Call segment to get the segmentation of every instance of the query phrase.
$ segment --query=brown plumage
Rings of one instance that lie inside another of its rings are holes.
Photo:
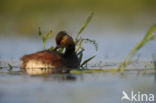
[[[64,63],[63,65],[64,60],[62,59],[63,55],[55,51],[44,50],[46,51],[42,51],[27,55],[23,56],[20,60],[24,63],[22,63],[20,68],[22,69],[27,68],[26,64],[31,60],[34,61],[32,60],[36,61],[40,61],[48,67],[49,64],[49,69],[51,65],[52,65],[56,67],[63,67]],[[40,68],[45,68],[41,66]],[[31,67],[34,68],[36,67]]]
[[[27,55],[23,56],[20,60],[21,60],[20,68],[23,69],[28,69],[46,68],[50,68],[54,70],[52,71],[57,71],[70,70],[75,68],[79,68],[80,64],[76,54],[75,51],[75,44],[72,38],[72,37],[65,33],[66,32],[60,31],[56,37],[56,44],[57,44],[56,48],[52,51],[46,50],[42,51]],[[58,47],[59,48],[66,48],[66,50],[64,54],[57,52]]]

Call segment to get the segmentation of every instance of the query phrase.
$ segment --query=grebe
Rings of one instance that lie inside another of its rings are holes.
[[[79,68],[80,64],[80,63],[77,56],[75,52],[75,44],[73,38],[66,33],[67,32],[62,31],[58,33],[56,37],[56,42],[57,46],[56,47],[53,51],[47,50],[37,52],[32,54],[26,55],[20,58],[21,63],[20,66],[21,69],[26,69],[24,70],[31,69],[51,69],[51,72],[61,72],[65,70],[68,71],[72,69]],[[59,48],[66,48],[65,53],[60,53],[56,50]]]

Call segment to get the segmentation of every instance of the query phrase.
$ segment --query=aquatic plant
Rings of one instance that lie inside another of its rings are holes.
[[[131,60],[138,50],[139,50],[146,44],[150,41],[155,39],[156,38],[156,34],[155,36],[153,33],[156,29],[156,24],[154,24],[148,31],[142,40],[133,48],[125,58],[118,66],[116,70],[121,72],[122,74],[124,72],[128,64],[130,64],[130,62]]]
[[[11,71],[13,68],[14,67],[10,64],[8,64],[8,69],[9,67],[8,71]]]
[[[117,71],[114,69],[85,69],[87,70],[81,69],[77,69],[75,70],[70,70],[72,71],[69,73],[73,74],[77,74],[88,73],[95,73],[108,72],[112,72],[113,73]]]
[[[88,38],[84,38],[80,37],[80,35],[84,30],[90,22],[93,17],[94,13],[91,13],[88,17],[85,22],[79,30],[77,34],[76,35],[75,40],[74,38],[76,46],[77,47],[75,51],[76,52],[78,57],[80,61],[81,66],[80,64],[81,68],[85,69],[83,68],[87,67],[87,63],[92,60],[95,56],[92,56],[82,62],[83,54],[83,52],[86,50],[82,47],[82,43],[88,43],[94,46],[96,51],[98,50],[98,46],[95,40],[92,40]]]
[[[42,39],[43,45],[43,49],[45,49],[46,41],[47,43],[48,37],[49,39],[52,34],[52,30],[51,30],[47,33],[42,33],[40,27],[39,28],[39,33],[38,34],[41,39]]]
[[[76,35],[75,40],[75,41],[76,46],[79,40],[80,40],[79,37],[80,35],[84,30],[90,22],[93,17],[94,13],[92,12],[88,17],[85,22],[83,26],[82,24],[82,27],[81,27]]]
[[[94,46],[96,51],[98,50],[98,46],[95,40],[90,40],[92,39],[80,37],[80,35],[84,30],[90,22],[93,17],[94,13],[91,13],[88,17],[85,22],[79,30],[74,39],[75,45],[76,43],[76,47],[75,51],[79,59],[81,65],[79,66],[84,69],[86,66],[87,68],[87,63],[92,60],[95,56],[95,55],[90,57],[82,62],[83,54],[83,53],[85,50],[83,46],[81,45],[84,43],[88,43]],[[46,34],[47,33],[42,33],[40,29],[40,26],[39,29],[39,34],[38,34],[42,40],[43,44],[43,49],[45,49],[46,42],[50,37],[52,34],[52,30],[51,30]],[[59,50],[58,48],[58,52],[62,53],[64,50],[64,48],[60,48]],[[54,46],[52,46],[47,50],[53,50],[54,48]]]

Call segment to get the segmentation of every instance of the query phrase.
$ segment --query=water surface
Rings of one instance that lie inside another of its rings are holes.
[[[24,55],[27,54],[42,50],[42,43],[40,39],[35,37],[30,38],[14,37],[2,37],[0,40],[0,59],[1,63],[0,64],[3,67],[7,67],[0,70],[0,103],[44,103],[42,102],[51,103],[112,103],[116,102],[117,103],[121,103],[122,92],[123,90],[129,93],[132,91],[136,92],[156,94],[156,75],[154,72],[148,71],[145,73],[141,70],[140,72],[136,71],[127,71],[121,76],[119,72],[117,73],[108,72],[94,73],[67,74],[53,74],[38,76],[31,76],[25,73],[20,71],[19,66],[19,58]],[[99,50],[96,52],[93,47],[87,44],[84,44],[85,48],[87,48],[84,54],[84,59],[85,59],[93,55],[97,55],[95,59],[89,63],[92,66],[88,69],[92,69],[94,68],[99,69],[101,65],[103,69],[108,69],[115,68],[119,63],[132,48],[145,36],[141,33],[137,35],[126,35],[125,36],[123,32],[119,32],[120,35],[112,35],[116,33],[113,33],[110,35],[105,36],[99,35],[95,38],[95,35],[91,35],[90,38],[95,39],[99,45]],[[150,62],[152,58],[152,54],[155,53],[156,48],[155,47],[155,42],[151,42],[145,46],[137,53],[133,59],[133,60],[138,62],[136,62],[127,68],[131,69],[132,66],[134,70],[135,69],[144,69],[144,64],[142,61]],[[11,71],[9,72],[8,63],[16,67]],[[55,45],[54,40],[49,40],[47,47],[51,45]],[[127,101],[122,101],[124,103]]]

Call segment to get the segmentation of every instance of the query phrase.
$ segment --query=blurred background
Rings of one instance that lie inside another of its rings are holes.
[[[0,0],[0,66],[3,66],[8,67],[8,63],[14,66],[19,67],[19,58],[24,55],[27,54],[42,50],[42,41],[38,35],[38,27],[41,27],[42,32],[49,32],[52,28],[53,33],[46,46],[48,49],[51,45],[55,46],[55,36],[59,31],[64,30],[74,37],[92,11],[94,12],[94,16],[86,29],[82,32],[81,36],[85,38],[95,39],[98,44],[98,51],[96,52],[93,47],[87,43],[83,45],[85,49],[84,56],[84,60],[96,54],[96,57],[89,63],[93,65],[95,64],[97,69],[100,69],[100,65],[107,64],[102,68],[107,69],[115,67],[126,56],[145,35],[149,28],[156,23],[156,0]],[[105,72],[95,73],[65,74],[57,74],[38,76],[29,76],[19,71],[19,68],[13,68],[15,72],[11,72],[6,68],[0,70],[0,103],[44,103],[42,102],[51,103],[91,103],[120,103],[123,90],[127,92],[129,96],[131,91],[142,94],[151,93],[156,95],[156,77],[155,72],[146,71],[142,61],[143,65],[139,66],[137,61],[133,65],[137,71],[125,71],[124,75],[120,75],[120,73]],[[156,42],[153,40],[138,51],[133,60],[143,61],[151,61],[153,53],[155,56],[156,46]],[[141,67],[144,71],[137,70]],[[3,72],[4,69],[7,72]]]
[[[42,49],[42,42],[38,36],[38,27],[41,27],[42,32],[47,32],[52,29],[54,34],[53,38],[54,38],[57,33],[62,30],[66,31],[74,37],[84,22],[91,12],[94,12],[94,16],[92,20],[88,26],[82,34],[83,37],[88,37],[97,41],[99,45],[99,49],[96,53],[93,48],[89,45],[85,45],[87,49],[90,48],[89,55],[86,52],[86,57],[91,56],[96,54],[98,60],[120,60],[141,40],[151,26],[156,23],[156,0],[0,0],[0,58],[7,59],[19,59],[19,57],[25,54],[31,53]],[[138,55],[142,55],[144,59],[150,58],[156,49],[154,43],[152,43],[143,48]],[[55,41],[52,38],[47,45],[48,48],[51,45],[55,45]]]

